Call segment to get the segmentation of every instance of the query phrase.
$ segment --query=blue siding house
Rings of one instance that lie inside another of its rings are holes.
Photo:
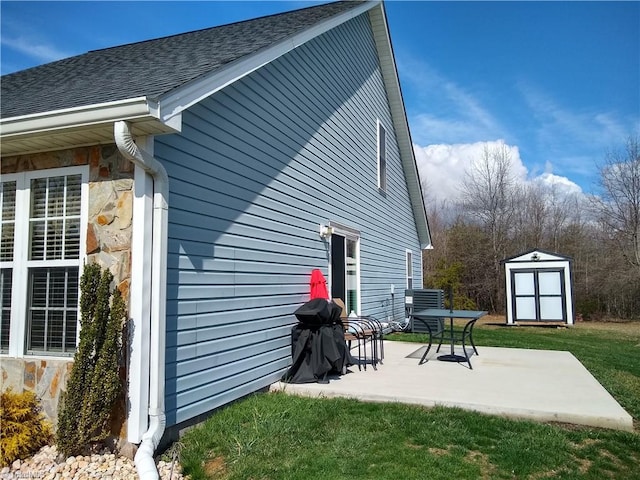
[[[132,332],[129,341],[126,440],[140,445],[137,457],[151,456],[166,428],[176,429],[229,402],[276,382],[290,364],[290,335],[295,309],[308,300],[310,272],[317,268],[325,274],[332,296],[344,299],[348,311],[396,320],[404,317],[404,288],[422,284],[422,250],[430,246],[430,234],[384,10],[381,1],[337,2],[170,37],[96,51],[2,77],[1,147],[2,151],[3,233],[2,270],[2,360],[19,366],[37,358],[51,365],[71,361],[77,335],[77,317],[72,312],[63,319],[36,316],[30,279],[36,268],[49,269],[53,279],[61,270],[67,291],[76,288],[85,262],[99,262],[113,271],[119,288],[128,295]],[[33,218],[23,203],[36,202],[39,180],[50,196],[70,206],[63,213],[67,243],[80,246],[36,262],[26,246]],[[56,182],[77,188],[55,189]],[[43,302],[54,305],[56,298],[44,298]]]

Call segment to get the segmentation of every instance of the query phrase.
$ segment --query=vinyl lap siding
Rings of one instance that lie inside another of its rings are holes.
[[[389,284],[395,282],[398,300],[405,283],[405,248],[411,248],[418,263],[419,245],[370,27],[366,16],[361,16],[302,46],[189,109],[183,116],[182,134],[156,138],[155,155],[166,167],[170,177],[166,382],[166,405],[168,425],[181,423],[276,381],[290,362],[290,327],[296,322],[293,311],[308,299],[310,271],[319,267],[327,274],[328,246],[318,235],[318,224],[337,221],[361,231],[361,277],[363,313],[387,314],[382,301],[389,296]],[[379,117],[387,131],[387,195],[377,190],[376,122]],[[402,316],[402,301],[396,301],[396,316]]]

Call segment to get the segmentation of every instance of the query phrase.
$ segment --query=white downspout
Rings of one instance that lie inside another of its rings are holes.
[[[143,436],[134,460],[140,479],[145,480],[158,479],[159,477],[153,456],[165,429],[166,419],[164,410],[165,380],[166,288],[168,219],[168,176],[163,165],[147,152],[138,148],[132,137],[128,122],[118,120],[114,125],[114,136],[118,148],[124,156],[152,176],[154,184],[152,242],[151,307],[151,316],[149,364],[151,367],[149,373],[149,428]]]

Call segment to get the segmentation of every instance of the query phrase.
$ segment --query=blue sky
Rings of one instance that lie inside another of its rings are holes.
[[[516,176],[522,181],[545,180],[575,191],[594,192],[598,163],[602,163],[606,150],[621,146],[629,135],[640,135],[640,2],[567,2],[402,1],[388,0],[385,5],[407,112],[420,170],[427,179],[427,188],[439,198],[455,196],[466,168],[479,156],[484,145],[500,142],[509,146]],[[1,70],[4,74],[91,50],[179,33],[309,6],[316,2],[301,1],[169,2],[18,2],[1,0]]]

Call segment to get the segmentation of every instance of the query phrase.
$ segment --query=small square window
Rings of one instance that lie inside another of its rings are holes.
[[[377,146],[377,155],[378,177],[378,188],[383,191],[386,191],[387,185],[386,149],[386,130],[380,121],[378,121],[377,138],[378,139]]]

